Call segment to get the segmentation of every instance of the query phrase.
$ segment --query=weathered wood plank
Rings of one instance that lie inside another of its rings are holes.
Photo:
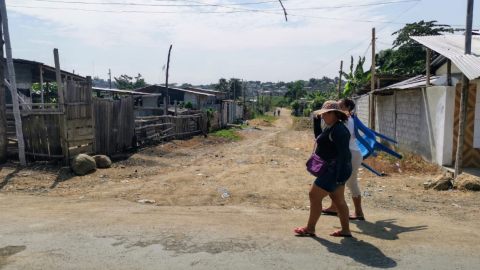
[[[89,153],[93,152],[93,145],[88,145],[84,146],[75,148],[70,148],[69,151],[69,156],[72,157],[73,157],[79,154],[85,153]]]
[[[69,140],[70,138],[74,138],[80,136],[89,135],[94,134],[94,131],[92,127],[89,127],[85,128],[71,129],[67,131],[68,136]]]
[[[67,127],[70,128],[84,127],[88,127],[93,126],[93,122],[92,118],[85,118],[81,119],[69,120],[67,123]]]

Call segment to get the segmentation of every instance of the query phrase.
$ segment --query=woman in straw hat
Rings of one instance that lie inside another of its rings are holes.
[[[349,179],[346,183],[347,188],[349,189],[351,194],[355,209],[355,213],[349,216],[350,220],[365,220],[364,214],[362,209],[361,200],[361,192],[358,183],[358,173],[360,166],[363,161],[363,157],[357,142],[354,132],[354,121],[352,117],[352,113],[355,108],[355,104],[354,101],[347,98],[339,100],[339,105],[342,110],[349,113],[349,117],[348,122],[346,125],[351,135],[349,147],[352,155],[352,167],[353,169],[352,174]],[[337,215],[337,210],[333,202],[330,206],[322,209],[322,214],[331,215]]]
[[[330,196],[337,208],[342,229],[333,231],[330,236],[351,237],[351,233],[349,227],[349,210],[344,197],[345,182],[348,180],[352,172],[351,155],[349,148],[350,133],[344,123],[348,122],[348,117],[341,109],[337,101],[326,101],[320,110],[314,112],[314,132],[318,143],[314,153],[328,163],[327,171],[314,180],[309,193],[310,201],[310,214],[307,225],[293,230],[300,235],[315,235],[315,228],[322,211],[322,201],[326,196]],[[320,125],[320,118],[322,118],[328,127],[322,132]]]

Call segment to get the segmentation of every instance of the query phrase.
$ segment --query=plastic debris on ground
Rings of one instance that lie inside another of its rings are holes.
[[[371,193],[368,191],[364,191],[363,196],[371,196]]]
[[[84,196],[80,196],[79,199],[82,200],[84,199]]]
[[[143,200],[138,200],[139,203],[146,203],[151,204],[155,203],[155,200],[141,199]]]
[[[243,161],[237,161],[237,164],[245,164],[245,162]]]
[[[101,178],[107,178],[107,175],[103,174],[98,176]]]

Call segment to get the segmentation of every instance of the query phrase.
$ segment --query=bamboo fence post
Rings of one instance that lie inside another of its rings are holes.
[[[5,0],[1,0],[0,4],[1,14],[3,26],[3,34],[5,39],[6,49],[7,63],[7,67],[9,72],[10,82],[10,90],[12,97],[13,108],[13,112],[15,120],[16,132],[17,137],[19,154],[19,158],[21,166],[26,166],[24,137],[23,139],[22,121],[19,106],[18,96],[16,84],[16,79],[13,60],[12,54],[12,50],[9,32],[7,12]]]
[[[62,150],[64,158],[64,164],[69,166],[69,152],[67,140],[67,130],[66,111],[64,95],[64,88],[62,82],[60,65],[58,49],[55,48],[54,51],[55,69],[57,85],[58,99],[58,108],[63,112],[60,116],[60,130]]]
[[[6,109],[5,92],[6,94],[5,87],[5,83],[3,62],[4,56],[3,46],[4,44],[3,40],[3,36],[1,20],[1,14],[0,16],[0,47],[1,45],[0,52],[0,91],[0,163],[3,163],[7,161],[7,145],[8,145],[6,129],[7,125],[6,118]]]

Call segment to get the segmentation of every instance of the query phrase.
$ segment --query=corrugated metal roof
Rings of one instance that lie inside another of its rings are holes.
[[[149,93],[146,93],[134,91],[123,90],[115,89],[104,88],[96,87],[92,87],[92,90],[95,91],[109,92],[121,94],[136,95],[149,95]]]
[[[401,82],[399,82],[377,90],[373,92],[378,92],[386,90],[401,90],[414,89],[427,86],[426,85],[426,76],[424,75],[420,75]],[[434,83],[441,76],[431,76],[430,79],[430,83]]]
[[[471,55],[464,55],[465,36],[461,35],[446,35],[444,36],[423,36],[411,37],[412,39],[448,58],[460,69],[465,76],[472,80],[480,77],[480,36],[472,36],[472,46]]]

